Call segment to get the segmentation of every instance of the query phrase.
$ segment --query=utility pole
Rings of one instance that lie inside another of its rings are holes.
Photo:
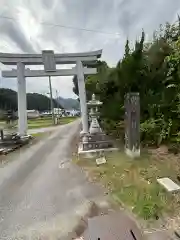
[[[58,96],[59,98],[58,94],[58,90],[56,90],[56,95],[57,103],[58,113],[58,117],[59,119],[60,112],[59,109],[60,111],[59,107]]]
[[[53,123],[55,126],[55,120],[54,111],[54,107],[52,93],[51,79],[50,75],[49,78],[49,83],[50,95],[51,107],[52,117]]]

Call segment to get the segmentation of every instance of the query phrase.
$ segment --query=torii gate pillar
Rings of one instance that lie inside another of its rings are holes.
[[[81,134],[84,135],[88,133],[88,119],[87,106],[85,84],[83,69],[83,66],[81,61],[77,61],[76,68],[77,66],[77,72],[78,84],[79,94],[80,102],[81,112],[82,126],[82,130]]]
[[[27,135],[27,106],[26,89],[26,82],[24,74],[25,66],[22,62],[18,62],[17,65],[17,75],[18,93],[18,118],[19,116],[18,125],[18,131],[21,137]]]

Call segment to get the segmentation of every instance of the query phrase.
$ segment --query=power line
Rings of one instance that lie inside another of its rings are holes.
[[[82,28],[70,26],[65,25],[57,24],[46,22],[40,22],[41,25],[43,25],[57,27],[68,29],[76,30],[81,31],[92,32],[97,33],[110,35],[114,35],[118,36],[121,34],[119,33],[113,33],[101,31],[92,29]],[[10,17],[4,16],[0,16],[1,19],[5,19],[18,21],[18,19]]]
[[[56,27],[60,27],[63,28],[76,30],[83,31],[93,32],[102,34],[113,35],[120,35],[120,33],[112,33],[96,30],[92,29],[80,28],[76,27],[68,26],[57,24],[50,23],[44,22],[42,22],[39,24],[52,26]]]

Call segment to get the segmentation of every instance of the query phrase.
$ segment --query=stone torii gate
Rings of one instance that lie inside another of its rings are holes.
[[[77,75],[80,101],[81,110],[82,126],[82,133],[87,135],[88,131],[88,120],[86,98],[86,93],[85,88],[84,75],[92,74],[96,74],[97,72],[96,68],[89,68],[83,67],[83,63],[89,63],[94,62],[101,57],[102,50],[80,53],[53,54],[55,52],[48,50],[42,52],[42,54],[18,54],[0,53],[0,62],[5,65],[17,65],[17,69],[13,69],[9,71],[2,71],[2,77],[7,78],[17,78],[18,90],[18,114],[19,118],[18,123],[18,131],[21,136],[27,135],[27,111],[26,88],[26,77],[33,77],[56,76],[70,76]],[[75,68],[67,69],[56,69],[56,64],[76,64]],[[24,65],[44,65],[44,70],[34,70],[26,69]]]

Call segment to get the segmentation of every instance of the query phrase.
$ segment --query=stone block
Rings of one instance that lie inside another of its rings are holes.
[[[160,178],[156,180],[160,183],[158,184],[160,184],[169,192],[179,191],[180,190],[180,186],[178,185],[169,178],[165,177],[166,178]]]

